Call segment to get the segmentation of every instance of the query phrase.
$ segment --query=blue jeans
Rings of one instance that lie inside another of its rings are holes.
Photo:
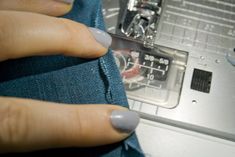
[[[26,58],[8,61],[0,63],[0,96],[10,96],[42,100],[65,103],[76,104],[114,104],[128,107],[127,100],[121,79],[113,57],[110,50],[105,56],[98,59],[90,60],[72,57],[58,56],[28,57]],[[143,156],[136,137],[134,133],[126,140],[115,144],[92,148],[76,148],[54,149],[23,154],[26,156],[50,156],[54,155],[59,156],[84,156],[123,157],[139,157]],[[76,0],[71,12],[64,17],[86,24],[86,26],[95,27],[105,30],[101,9],[101,5],[99,0]],[[17,154],[12,154],[12,156],[17,156]]]

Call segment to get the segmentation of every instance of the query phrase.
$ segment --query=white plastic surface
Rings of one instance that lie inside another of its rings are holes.
[[[142,119],[141,122],[136,131],[140,144],[142,148],[146,154],[146,157],[235,157],[235,142],[228,141],[210,136],[178,128]]]

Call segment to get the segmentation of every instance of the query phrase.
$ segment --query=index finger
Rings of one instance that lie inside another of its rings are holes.
[[[4,10],[21,11],[34,12],[48,15],[53,16],[59,16],[63,15],[67,13],[71,10],[72,6],[74,0],[0,0],[0,10]]]
[[[0,11],[0,46],[1,50],[0,55],[0,61],[17,58],[31,56],[46,55],[50,55],[61,54],[85,58],[95,58],[104,55],[107,51],[108,48],[111,43],[111,37],[106,33],[100,30],[93,28],[89,28],[84,25],[67,19],[61,18],[52,17],[40,14],[23,12],[11,11]]]

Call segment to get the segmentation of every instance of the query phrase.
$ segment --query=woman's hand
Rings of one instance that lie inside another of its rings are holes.
[[[119,106],[109,105],[79,105],[59,104],[34,100],[4,97],[0,97],[0,152],[24,152],[43,149],[67,147],[86,147],[103,145],[117,142],[126,138],[135,129],[139,122],[139,118],[137,114]],[[55,52],[60,52],[64,55],[87,58],[95,58],[104,55],[111,43],[111,37],[104,32],[93,28],[89,28],[82,24],[67,19],[52,17],[53,16],[59,16],[69,12],[72,7],[73,0],[0,0],[0,61],[19,58],[28,56],[51,55],[55,55]]]

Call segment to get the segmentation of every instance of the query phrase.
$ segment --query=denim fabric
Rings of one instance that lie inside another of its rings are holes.
[[[0,96],[10,96],[36,99],[57,102],[76,104],[88,104],[92,103],[101,104],[114,104],[128,107],[127,100],[118,70],[111,52],[110,50],[105,56],[98,59],[88,60],[78,58],[58,56],[31,57],[15,60],[7,61],[0,63]],[[87,156],[118,157],[139,157],[143,156],[136,137],[134,134],[124,141],[114,144],[100,147],[83,149],[77,148],[54,149],[23,154],[25,156],[50,156],[54,155],[59,156]],[[76,0],[73,9],[68,15],[64,17],[86,24],[88,26],[104,29],[104,24],[101,9],[101,5],[99,0]],[[12,154],[8,156],[17,156],[20,154]]]

